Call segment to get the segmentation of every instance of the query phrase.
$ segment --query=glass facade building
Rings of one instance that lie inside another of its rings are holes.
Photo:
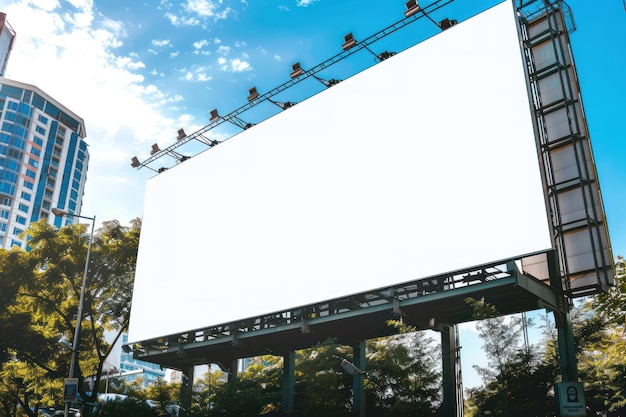
[[[83,140],[86,135],[84,120],[35,86],[0,77],[0,245],[6,249],[14,246],[25,247],[25,241],[18,236],[33,222],[44,219],[58,227],[63,226],[62,222],[75,220],[67,215],[67,220],[50,214],[52,209],[57,207],[73,214],[80,214],[89,158],[87,143]]]
[[[143,388],[146,388],[165,378],[166,372],[160,365],[153,363],[139,360],[134,358],[132,352],[126,352],[122,350],[120,358],[119,367],[121,373],[133,371],[144,370],[141,374],[126,376],[125,379],[128,383],[138,378],[141,378]],[[122,333],[122,344],[126,344],[128,341],[128,337],[127,333]]]
[[[0,11],[0,76],[4,76],[16,33],[8,22],[6,18],[6,14]]]

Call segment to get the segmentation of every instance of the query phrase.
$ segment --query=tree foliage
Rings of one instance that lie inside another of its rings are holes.
[[[57,229],[43,221],[31,224],[22,237],[28,241],[28,250],[16,248],[0,251],[0,318],[3,324],[0,328],[0,363],[3,383],[0,387],[0,400],[9,404],[3,408],[9,411],[16,400],[25,414],[34,416],[38,408],[60,404],[63,378],[68,376],[78,308],[90,234],[84,224],[70,225]],[[91,376],[97,388],[100,373],[111,347],[104,339],[104,329],[122,332],[128,320],[140,227],[140,220],[134,220],[130,227],[121,226],[117,221],[104,222],[93,238],[81,323],[81,330],[77,352],[76,374],[83,383]],[[82,398],[92,402],[96,401],[97,389],[90,392],[88,387],[82,383],[79,387]],[[5,411],[3,415],[10,416],[11,412]]]

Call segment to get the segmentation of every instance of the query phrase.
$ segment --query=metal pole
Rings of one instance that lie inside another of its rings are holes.
[[[80,333],[81,329],[83,309],[85,291],[86,287],[86,282],[90,258],[91,249],[94,231],[95,222],[96,216],[92,218],[74,215],[76,217],[92,220],[90,238],[89,236],[88,249],[84,269],[82,280],[77,316],[77,320],[74,335],[69,374],[70,379],[74,377],[76,363],[78,359],[78,350]],[[64,416],[69,417],[69,410],[70,406],[68,401],[65,404],[65,411]]]

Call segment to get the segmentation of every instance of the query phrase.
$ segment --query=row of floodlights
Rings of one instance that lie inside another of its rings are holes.
[[[406,3],[405,17],[408,18],[423,10],[419,7],[417,0],[411,0]],[[344,38],[344,42],[342,46],[342,50],[347,51],[358,44],[352,33],[348,33]],[[230,116],[227,120],[244,130],[253,126],[253,123],[247,123],[234,116]],[[291,79],[294,79],[304,74],[305,70],[301,66],[299,62],[292,65]],[[458,21],[445,18],[437,24],[443,31],[455,25]],[[326,80],[313,75],[313,77],[322,83],[328,88],[339,83],[341,80],[332,79]],[[283,110],[289,108],[298,103],[292,102],[280,102],[265,98]],[[249,90],[248,102],[252,102],[261,96],[255,86]],[[395,55],[397,53],[385,51],[379,54],[374,54],[379,61],[385,60]],[[210,123],[214,122],[221,118],[217,109],[210,110]],[[136,156],[135,156],[131,158],[131,165],[134,169],[142,165]],[[187,136],[182,128],[177,131],[177,141],[183,140]],[[190,157],[181,155],[175,152],[171,151],[172,155],[181,162],[186,160]],[[157,143],[152,145],[150,153],[151,156],[161,151]],[[208,141],[211,147],[219,143],[218,141]]]

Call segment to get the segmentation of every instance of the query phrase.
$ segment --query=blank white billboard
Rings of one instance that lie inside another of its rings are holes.
[[[511,2],[505,2],[353,77],[245,131],[219,145],[149,180],[147,186],[128,341],[136,342],[261,315],[551,248],[544,196],[515,18]]]

